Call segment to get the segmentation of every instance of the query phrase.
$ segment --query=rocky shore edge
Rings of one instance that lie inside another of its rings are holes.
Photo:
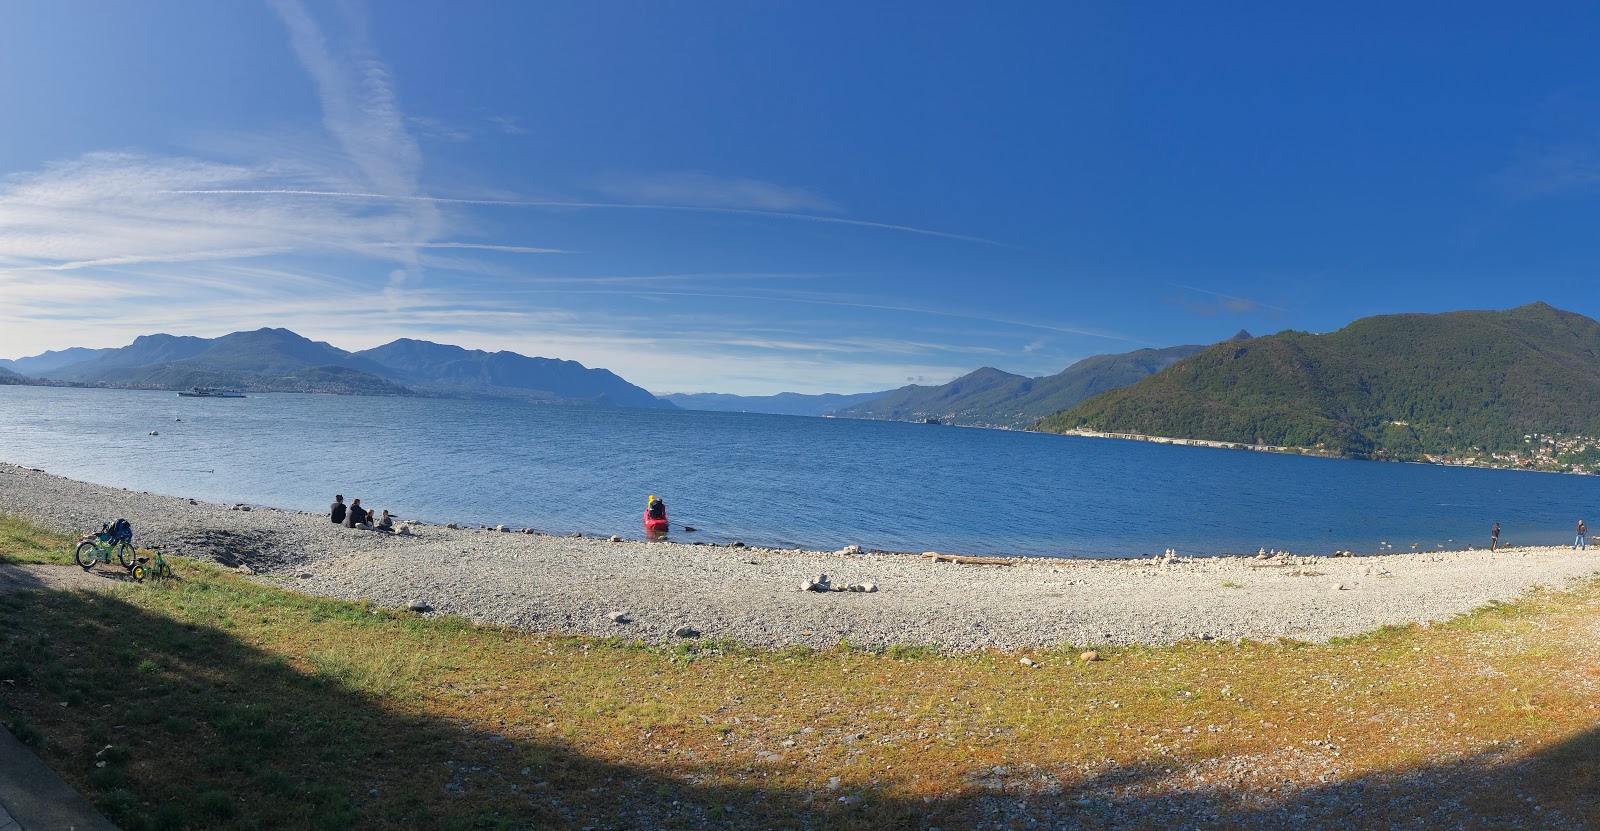
[[[1088,560],[933,557],[864,551],[853,546],[837,551],[805,551],[584,537],[412,524],[391,535],[335,526],[323,516],[243,504],[224,505],[96,485],[0,462],[0,510],[65,534],[94,529],[111,516],[131,519],[139,545],[202,559],[301,591],[534,631],[610,636],[660,643],[702,638],[732,640],[757,648],[918,645],[950,652],[1168,643],[1191,639],[1322,641],[1391,625],[1439,621],[1490,603],[1514,600],[1534,587],[1554,587],[1600,574],[1600,551],[1540,548],[1390,554],[1356,557],[1310,557],[1279,553],[1239,558],[1189,558],[1172,551],[1152,559]]]

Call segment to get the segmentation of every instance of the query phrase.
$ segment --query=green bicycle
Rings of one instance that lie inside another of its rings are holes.
[[[131,569],[131,574],[134,580],[142,583],[146,577],[154,577],[160,579],[170,579],[173,575],[172,570],[158,550],[153,557],[139,557]]]
[[[131,570],[136,565],[136,554],[132,542],[132,527],[125,518],[104,524],[100,532],[83,535],[74,553],[76,563],[86,571],[91,570],[98,563],[111,564],[113,555],[118,563],[125,569]]]

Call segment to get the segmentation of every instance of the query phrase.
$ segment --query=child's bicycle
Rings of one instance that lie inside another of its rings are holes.
[[[132,569],[136,563],[136,555],[132,542],[132,531],[127,519],[120,519],[105,523],[100,532],[83,535],[74,553],[76,563],[86,571],[90,570],[98,563],[111,563],[114,554],[118,563],[125,569]]]
[[[153,557],[138,557],[131,570],[131,575],[137,582],[143,582],[148,575],[161,579],[170,579],[173,575],[172,570],[158,550]]]

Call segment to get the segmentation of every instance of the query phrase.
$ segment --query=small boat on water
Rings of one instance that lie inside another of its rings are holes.
[[[224,390],[207,387],[194,387],[187,391],[178,393],[179,397],[235,398],[247,398],[242,392],[231,390]]]

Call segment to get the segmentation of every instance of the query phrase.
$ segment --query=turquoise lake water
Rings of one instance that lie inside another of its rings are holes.
[[[1385,541],[1398,550],[1487,547],[1490,523],[1501,521],[1503,544],[1568,544],[1579,517],[1600,524],[1600,477],[1362,462],[931,425],[713,412],[575,408],[502,402],[269,394],[234,400],[180,398],[170,392],[0,386],[0,459],[80,480],[162,494],[321,512],[336,491],[407,518],[639,537],[647,494],[666,499],[672,519],[701,529],[673,539],[832,549],[851,543],[887,550],[1090,557],[1152,554],[1174,547],[1182,554],[1253,553],[1262,546],[1301,553],[1376,552]]]

